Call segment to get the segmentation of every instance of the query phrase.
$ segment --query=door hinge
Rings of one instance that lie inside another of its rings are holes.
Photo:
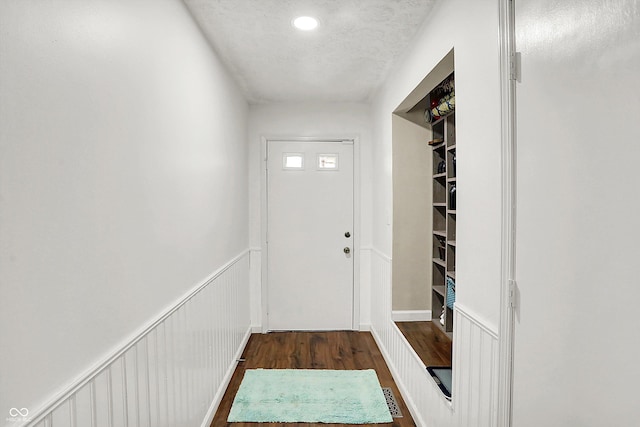
[[[510,69],[510,80],[521,82],[521,52],[516,52],[511,55],[509,63]]]
[[[514,280],[509,280],[509,307],[513,309],[517,308],[518,293],[517,282]]]

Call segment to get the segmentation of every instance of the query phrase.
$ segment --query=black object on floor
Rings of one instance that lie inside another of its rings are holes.
[[[452,378],[452,367],[427,367],[427,370],[447,399],[451,400]]]

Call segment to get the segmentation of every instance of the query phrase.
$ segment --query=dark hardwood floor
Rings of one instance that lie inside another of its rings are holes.
[[[415,425],[386,364],[371,334],[367,332],[356,332],[342,331],[340,332],[278,332],[266,334],[253,334],[250,338],[242,357],[245,361],[239,363],[236,369],[212,423],[212,427],[224,426],[243,427],[260,427],[327,426],[327,424],[293,423],[227,423],[226,419],[246,369],[264,368],[279,369],[375,369],[382,387],[391,387],[402,412],[404,418],[394,418],[394,423],[384,424],[375,424],[375,426],[409,427]],[[342,424],[329,424],[338,427],[350,427]]]
[[[396,324],[426,366],[452,366],[452,341],[432,322],[424,321],[426,322],[396,322]]]

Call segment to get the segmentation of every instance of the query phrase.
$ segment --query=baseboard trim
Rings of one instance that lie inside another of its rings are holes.
[[[361,323],[360,326],[359,331],[364,332],[370,332],[372,328],[372,325],[369,323]]]
[[[232,362],[229,366],[221,383],[214,397],[214,399],[200,427],[210,427],[216,412],[229,384],[244,350],[252,333],[254,327],[249,327],[246,332],[240,345],[235,354]]]
[[[430,321],[432,318],[432,310],[393,310],[392,313],[392,320],[395,322],[400,322],[423,321]]]

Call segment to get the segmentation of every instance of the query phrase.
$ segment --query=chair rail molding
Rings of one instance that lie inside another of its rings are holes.
[[[31,427],[72,427],[106,425],[146,425],[174,427],[200,425],[209,426],[251,332],[249,317],[249,250],[245,250],[217,270],[124,342],[117,349],[55,396],[20,425]]]

